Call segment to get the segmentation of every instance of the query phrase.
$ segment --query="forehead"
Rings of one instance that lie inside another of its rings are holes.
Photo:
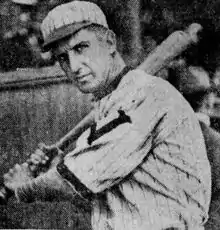
[[[70,49],[72,48],[81,42],[86,41],[91,43],[98,42],[97,36],[96,36],[95,32],[85,29],[83,29],[81,30],[70,37],[60,40],[57,44],[57,46],[53,49],[53,53],[56,55],[60,54],[61,53],[65,52]]]

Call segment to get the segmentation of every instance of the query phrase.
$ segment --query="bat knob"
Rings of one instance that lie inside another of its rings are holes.
[[[7,204],[7,200],[6,196],[4,192],[0,191],[0,205],[3,205]]]
[[[196,23],[192,23],[187,29],[186,31],[190,36],[193,42],[196,43],[198,42],[199,38],[199,36],[198,36],[200,32],[201,32],[203,28],[200,24]]]
[[[0,205],[6,205],[8,201],[8,200],[13,194],[13,192],[5,187],[1,187],[0,190]]]

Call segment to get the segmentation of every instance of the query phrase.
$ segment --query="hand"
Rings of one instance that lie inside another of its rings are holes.
[[[10,169],[8,173],[4,174],[4,184],[9,190],[14,191],[23,184],[24,184],[33,179],[33,177],[32,173],[29,168],[27,163],[24,163],[21,165],[16,164],[12,169]]]
[[[33,154],[32,153],[30,157],[27,161],[30,165],[34,165],[36,166],[41,165],[45,165],[49,159],[49,157],[47,155],[49,151],[54,151],[49,148],[49,147],[42,143],[41,142],[38,146],[38,147]]]
[[[38,148],[30,157],[27,161],[27,162],[30,166],[30,168],[32,171],[36,171],[37,168],[38,170],[37,175],[42,172],[44,172],[55,165],[57,165],[58,162],[60,162],[60,159],[63,154],[64,153],[60,150],[54,145],[48,146],[42,143],[41,142],[38,146]]]
[[[61,152],[60,151],[55,145],[48,146],[42,143],[41,142],[38,146],[38,148],[30,157],[27,161],[28,163],[36,166],[41,165],[45,165],[50,161],[57,155]]]

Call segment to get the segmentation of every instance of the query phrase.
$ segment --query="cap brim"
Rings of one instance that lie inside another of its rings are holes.
[[[37,4],[38,0],[13,0],[11,1],[17,4],[26,5],[27,5],[30,6],[28,5],[32,6]]]
[[[66,25],[55,30],[50,34],[44,42],[42,46],[42,51],[44,51],[45,52],[50,50],[54,45],[56,43],[60,40],[71,35],[72,35],[77,32],[81,29],[86,27],[94,23],[88,22],[80,22],[78,23],[77,23]]]

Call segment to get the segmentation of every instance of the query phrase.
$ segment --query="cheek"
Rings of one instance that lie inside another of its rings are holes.
[[[90,52],[92,53],[89,53],[87,57],[89,58],[91,62],[92,62],[96,65],[102,68],[105,65],[106,61],[107,63],[109,58],[109,54],[108,50],[104,47],[97,46]]]
[[[87,60],[87,65],[90,67],[96,78],[100,78],[104,76],[102,75],[105,75],[105,73],[108,67],[108,62],[104,59],[102,57],[98,57],[96,58],[95,58]]]

